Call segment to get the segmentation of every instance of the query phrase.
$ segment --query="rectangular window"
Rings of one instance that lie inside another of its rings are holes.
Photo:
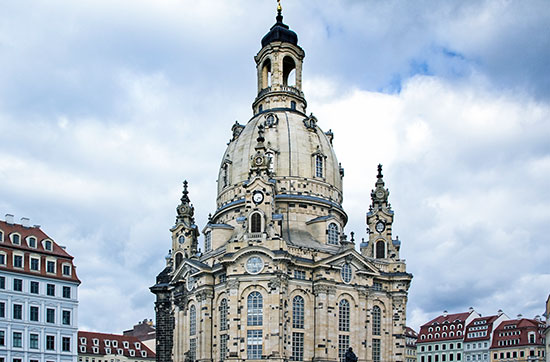
[[[65,352],[70,352],[71,350],[71,341],[70,337],[62,337],[62,351]]]
[[[4,276],[0,276],[0,289],[5,289],[5,278]]]
[[[13,319],[22,320],[22,305],[18,304],[13,304]]]
[[[0,346],[5,346],[5,331],[1,330],[0,331]]]
[[[373,339],[372,341],[373,345],[372,350],[373,358],[373,362],[380,362],[380,340],[378,339]]]
[[[436,354],[434,357],[434,361],[437,362],[439,362],[439,355]]]
[[[457,361],[461,361],[461,354],[459,351],[457,354],[457,359],[456,357]]]
[[[47,261],[46,267],[46,271],[49,273],[55,273],[55,262],[53,261]]]
[[[250,360],[254,360],[261,359],[262,355],[262,345],[263,341],[262,330],[247,330],[247,358]]]
[[[55,323],[55,309],[49,308],[47,308],[46,311],[46,322],[49,323]]]
[[[23,268],[23,257],[20,255],[14,255],[13,260],[13,266],[19,268]]]
[[[55,296],[55,285],[53,284],[47,284],[47,288],[46,292],[48,293],[45,293],[49,296]]]
[[[305,271],[299,270],[295,270],[294,273],[294,278],[297,279],[304,280],[306,279],[306,275]]]
[[[30,284],[30,293],[35,294],[39,294],[39,282],[35,281],[31,281]]]
[[[38,343],[39,335],[37,334],[31,333],[29,336],[29,347],[32,349],[37,349],[39,348]]]
[[[190,338],[189,358],[192,360],[190,361],[195,361],[196,359],[196,340],[197,339],[193,338],[191,340]]]
[[[67,286],[63,286],[63,298],[71,298],[71,288]]]
[[[291,360],[296,361],[303,361],[304,355],[304,333],[300,332],[293,332],[292,337],[292,353]]]
[[[517,358],[517,351],[514,351],[513,354],[513,358]]]
[[[13,337],[12,342],[12,346],[18,348],[22,347],[22,333],[20,332],[13,332],[12,337]]]
[[[23,289],[23,283],[22,279],[14,278],[13,283],[13,290],[16,291],[22,291]]]
[[[524,351],[520,351],[520,357],[524,357],[525,356]]]
[[[454,355],[455,354],[451,353],[449,355],[449,361],[454,361]]]
[[[374,282],[373,285],[373,290],[376,291],[382,291],[382,284],[379,282]]]
[[[71,323],[71,311],[65,310],[63,310],[62,315],[62,324],[65,325],[70,325]]]
[[[34,271],[39,271],[39,259],[35,258],[31,258],[30,265],[30,269]]]
[[[39,321],[39,307],[37,306],[30,306],[30,308],[29,319],[32,321]]]
[[[5,254],[0,254],[0,265],[5,265],[6,263],[6,258]]]
[[[51,351],[55,350],[55,336],[51,335],[47,335],[46,338],[46,350],[51,350]]]
[[[71,267],[68,265],[63,265],[63,275],[68,276],[72,275],[71,274]]]
[[[224,361],[226,357],[228,349],[227,348],[227,343],[230,335],[224,334],[220,336],[220,361]]]
[[[5,302],[0,302],[0,318],[5,318]]]

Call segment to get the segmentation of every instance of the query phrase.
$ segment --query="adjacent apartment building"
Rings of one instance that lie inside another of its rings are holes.
[[[22,218],[20,224],[15,223],[12,215],[8,214],[5,221],[0,221],[0,362],[77,362],[78,300],[78,287],[80,282],[77,276],[72,256],[41,230],[39,226],[30,226],[28,219]]]
[[[78,342],[79,362],[146,362],[155,361],[156,358],[155,353],[136,337],[132,336],[91,332],[78,331]]]
[[[500,310],[499,310],[497,315],[481,317],[475,319],[467,325],[464,335],[463,347],[464,351],[464,360],[467,362],[472,362],[476,361],[489,362],[490,358],[490,352],[489,350],[492,344],[493,336],[493,331],[504,321],[510,318]]]
[[[495,329],[491,349],[491,362],[545,362],[545,323],[539,318],[533,319],[519,318],[517,319],[504,321]]]
[[[416,362],[416,346],[418,335],[418,333],[411,328],[406,326],[404,334],[406,343],[405,342],[406,347],[405,350],[406,362]]]
[[[446,311],[441,315],[421,326],[417,342],[417,362],[459,362],[463,361],[463,343],[465,327],[470,324],[473,320],[481,316],[471,308],[468,312],[449,314]]]

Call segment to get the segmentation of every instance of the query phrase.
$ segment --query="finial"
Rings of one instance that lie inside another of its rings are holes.
[[[210,212],[208,216],[208,221],[210,222],[212,219],[212,215]]]
[[[258,127],[258,136],[257,140],[259,143],[263,143],[265,140],[264,136],[263,138],[264,131],[264,127],[261,123]]]
[[[377,178],[379,178],[379,179],[383,177],[382,172],[382,164],[378,164],[378,173]]]
[[[280,3],[280,0],[277,0],[278,5],[277,6],[277,15],[276,17],[277,23],[282,23],[283,18],[282,13],[282,7]]]
[[[354,242],[355,241],[354,237],[355,233],[353,232],[354,231],[350,232],[351,237],[351,241]]]
[[[183,189],[181,201],[183,202],[187,202],[188,203],[190,201],[188,195],[188,184],[187,180],[184,180],[183,185]]]

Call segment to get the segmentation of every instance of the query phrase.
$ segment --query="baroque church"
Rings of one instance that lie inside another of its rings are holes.
[[[302,89],[302,68],[305,52],[298,44],[298,37],[284,22],[279,4],[275,23],[261,41],[262,47],[256,56],[258,93],[252,105],[253,116],[245,125],[233,123],[231,140],[222,159],[218,177],[216,209],[201,230],[196,224],[186,181],[172,230],[172,249],[151,291],[156,295],[157,361],[234,361],[267,359],[275,361],[343,361],[345,352],[351,346],[359,361],[405,361],[405,330],[407,297],[412,275],[406,272],[406,265],[399,255],[401,241],[392,238],[393,211],[388,201],[389,193],[379,166],[366,216],[368,239],[356,247],[353,235],[349,240],[343,232],[348,218],[342,206],[344,170],[338,162],[332,144],[334,133],[321,131],[313,114],[307,115],[305,98]],[[204,244],[201,252],[199,238]]]

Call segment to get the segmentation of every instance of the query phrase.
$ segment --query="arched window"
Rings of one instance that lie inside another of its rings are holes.
[[[381,335],[381,311],[380,307],[376,306],[374,306],[372,312],[372,334],[377,336]]]
[[[271,173],[275,172],[274,171],[274,156],[272,152],[266,152],[266,155],[265,153],[268,163],[268,168]]]
[[[176,269],[181,265],[183,258],[183,257],[182,253],[177,253],[176,256]]]
[[[295,296],[293,299],[293,328],[298,328],[303,329],[304,327],[304,301],[303,297],[299,296]]]
[[[450,337],[454,337],[454,333],[452,330],[449,334]]]
[[[381,259],[385,258],[385,242],[381,240],[376,243],[376,258],[380,258]]]
[[[338,245],[339,234],[338,225],[335,223],[330,223],[328,226],[328,231],[327,229],[328,237],[328,242],[329,244]]]
[[[295,70],[296,66],[295,62],[293,58],[289,56],[285,56],[283,60],[283,85],[290,86],[294,86],[295,84],[296,73]]]
[[[255,291],[249,294],[247,300],[247,326],[261,326],[263,322],[263,300],[262,296],[259,292]]]
[[[323,157],[320,155],[316,155],[315,160],[315,176],[321,178],[323,177]]]
[[[254,233],[261,232],[262,230],[262,225],[261,214],[257,212],[251,215],[251,225],[250,232]]]
[[[227,299],[223,298],[220,303],[219,311],[220,313],[220,330],[225,331],[223,330],[228,330],[229,327],[228,322],[228,306]]]
[[[341,275],[342,279],[345,283],[349,283],[351,281],[352,277],[352,269],[350,264],[349,263],[345,263],[342,267],[341,271]]]
[[[339,331],[342,331],[349,332],[350,318],[350,305],[349,303],[346,299],[342,299],[339,304]]]
[[[197,322],[196,315],[196,308],[193,304],[190,308],[189,315],[189,332],[190,336],[192,336],[196,335],[196,320]]]
[[[271,63],[270,59],[266,59],[263,64],[262,69],[262,89],[264,89],[271,86]]]
[[[210,230],[205,233],[205,250],[206,252],[210,251],[212,246],[211,239],[211,232]]]
[[[462,335],[462,331],[458,330],[460,331],[457,331],[457,336],[461,336]]]

